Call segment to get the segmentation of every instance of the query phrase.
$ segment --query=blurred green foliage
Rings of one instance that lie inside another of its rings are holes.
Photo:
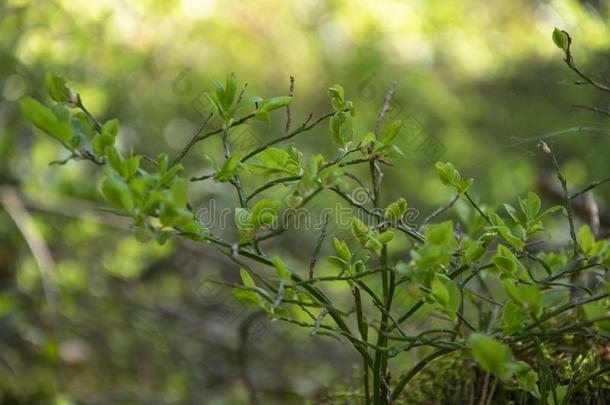
[[[94,168],[72,162],[51,169],[47,163],[67,157],[60,146],[32,130],[19,113],[18,100],[25,95],[43,99],[44,73],[51,70],[70,78],[95,117],[119,117],[124,150],[134,147],[150,156],[169,149],[177,154],[202,122],[210,107],[202,92],[210,90],[210,80],[231,71],[251,83],[250,94],[288,94],[289,76],[296,76],[293,122],[298,126],[311,111],[317,116],[330,110],[324,89],[340,80],[357,107],[355,125],[374,121],[386,92],[394,79],[398,84],[390,115],[412,122],[416,137],[402,140],[406,154],[384,180],[390,192],[382,198],[392,202],[403,195],[423,216],[452,197],[450,190],[439,187],[429,153],[421,145],[428,139],[441,146],[443,160],[455,162],[467,178],[476,176],[475,193],[490,201],[514,201],[517,194],[534,188],[553,168],[533,143],[523,140],[554,133],[549,142],[559,156],[571,187],[584,186],[606,170],[609,124],[601,116],[572,108],[572,104],[608,105],[594,90],[571,84],[577,78],[565,68],[549,36],[555,26],[568,30],[579,44],[575,55],[588,72],[610,72],[610,15],[606,2],[580,2],[575,0],[487,2],[473,0],[397,1],[202,1],[107,0],[94,2],[5,0],[0,5],[0,184],[3,194],[17,190],[27,214],[25,228],[41,239],[50,253],[51,284],[57,289],[53,308],[42,290],[40,267],[11,216],[0,210],[0,363],[2,403],[202,403],[232,404],[247,401],[237,361],[227,360],[236,354],[238,322],[225,322],[200,313],[233,308],[230,296],[200,289],[204,279],[225,277],[235,282],[237,275],[224,274],[227,265],[188,246],[141,244],[124,231],[125,223],[96,209],[99,198]],[[264,326],[275,331],[259,342],[260,362],[253,362],[271,403],[300,403],[325,391],[329,383],[350,374],[348,357],[334,346],[334,368],[327,353],[301,336],[291,336],[306,353],[290,361],[265,349],[287,340],[273,325]],[[188,158],[197,176],[210,171],[210,164],[203,156],[221,148],[219,141],[195,148]],[[194,190],[193,201],[205,201],[214,195],[221,205],[227,203],[227,188],[207,182]],[[281,123],[252,125],[244,137],[258,143],[282,132]],[[295,142],[301,149],[332,150],[325,128]],[[297,261],[309,255],[300,246],[316,241],[292,239],[280,246]],[[602,189],[598,195],[600,207],[610,196]],[[265,370],[265,362],[278,364],[277,370]]]

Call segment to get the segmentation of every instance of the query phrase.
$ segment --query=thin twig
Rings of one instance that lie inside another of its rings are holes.
[[[178,156],[172,161],[172,166],[180,162],[194,145],[196,143],[200,140],[199,138],[201,134],[206,127],[209,121],[213,115],[212,111],[205,119],[197,131],[193,136],[189,142],[184,147]]]
[[[577,258],[579,254],[579,248],[578,241],[576,235],[574,222],[573,217],[573,213],[572,202],[568,190],[567,185],[567,181],[561,172],[560,167],[555,154],[553,150],[549,148],[547,144],[547,149],[550,153],[552,161],[557,177],[561,184],[562,189],[564,194],[564,202],[568,218],[569,227],[570,231],[570,236],[572,241],[573,247],[573,257]]]
[[[323,215],[323,227],[320,234],[313,252],[312,258],[309,265],[309,279],[312,280],[313,278],[315,265],[316,265],[320,251],[324,241],[327,234],[327,230],[329,217],[329,215],[325,213]]]
[[[579,104],[573,104],[573,106],[577,108],[589,110],[603,115],[610,116],[610,111],[599,108],[594,106]]]
[[[456,203],[459,198],[460,194],[458,194],[452,198],[448,203],[438,208],[425,218],[421,226],[423,227],[423,226],[427,224],[439,215],[449,209]]]
[[[329,118],[335,114],[335,112],[331,113],[328,113],[318,118],[317,120],[310,124],[308,123],[311,119],[312,115],[310,114],[308,118],[300,127],[293,131],[281,137],[272,140],[262,145],[250,152],[245,155],[240,161],[241,163],[245,163],[245,162],[259,153],[272,146],[283,141],[290,139],[295,136],[303,132],[305,132],[313,128],[326,119]]]
[[[389,109],[391,100],[395,92],[398,82],[394,81],[391,86],[384,99],[382,107],[376,121],[375,130],[375,134],[378,135],[381,128],[385,115]]]
[[[288,134],[290,129],[291,121],[291,115],[290,104],[289,102],[286,106],[286,116],[285,133]],[[295,78],[291,74],[290,79],[289,96],[292,97],[294,96]]]
[[[55,263],[51,253],[43,237],[34,224],[34,220],[25,207],[16,191],[10,188],[2,188],[0,191],[0,202],[4,207],[6,212],[11,218],[22,235],[32,254],[39,270],[43,291],[50,310],[54,313],[57,307],[58,290],[53,280],[55,269]]]

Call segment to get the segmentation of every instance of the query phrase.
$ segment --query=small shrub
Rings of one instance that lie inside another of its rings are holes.
[[[453,164],[439,161],[435,166],[441,184],[454,190],[455,198],[416,228],[404,221],[408,200],[384,201],[382,197],[383,171],[401,151],[394,141],[403,124],[399,121],[383,123],[394,89],[390,89],[378,118],[367,134],[353,133],[354,106],[340,84],[329,87],[330,112],[315,119],[311,117],[291,130],[292,95],[246,99],[233,73],[223,83],[215,82],[209,98],[222,122],[218,128],[207,129],[210,116],[177,157],[161,154],[155,158],[117,148],[118,120],[99,122],[88,112],[80,96],[64,79],[49,72],[45,82],[48,94],[56,103],[50,108],[31,98],[21,100],[23,113],[35,126],[61,143],[70,154],[67,160],[87,160],[101,168],[100,192],[116,214],[132,218],[134,234],[141,240],[154,239],[163,244],[168,238],[186,238],[220,250],[236,265],[242,282],[234,287],[233,296],[246,305],[258,307],[274,319],[310,329],[312,334],[333,336],[351,345],[362,359],[361,387],[356,394],[359,402],[378,404],[403,403],[487,403],[520,403],[536,401],[551,404],[586,402],[591,390],[607,389],[609,317],[607,271],[610,260],[610,249],[607,240],[597,240],[588,225],[577,227],[571,200],[609,180],[596,181],[583,190],[571,194],[553,150],[542,139],[539,144],[545,158],[553,163],[565,197],[562,206],[544,207],[538,195],[532,192],[518,198],[516,204],[482,205],[470,191],[474,180],[463,176]],[[310,265],[302,269],[290,266],[284,257],[267,255],[264,242],[291,231],[290,220],[277,229],[278,218],[288,210],[306,207],[322,192],[333,193],[354,209],[343,238],[326,238],[328,219],[316,240]],[[202,180],[229,184],[235,190],[235,239],[227,240],[199,223],[188,201],[188,187]],[[285,133],[249,150],[232,153],[232,131],[253,121],[271,122],[279,112],[286,112]],[[213,173],[190,179],[183,177],[183,160],[195,146],[212,137],[221,137],[224,153]],[[294,137],[324,126],[337,147],[336,156],[306,155],[293,146],[283,147]],[[531,247],[546,239],[545,222],[552,218],[566,223],[570,246],[549,253],[535,252]],[[570,35],[556,29],[552,39],[565,54],[566,64],[588,83],[603,91],[610,89],[581,72],[573,62]],[[358,188],[371,198],[363,202],[354,198],[346,170],[357,165],[367,167],[369,180],[351,176]],[[333,274],[316,275],[316,264],[323,244],[332,246],[334,253],[325,259],[335,268]],[[459,228],[452,220],[436,221],[437,216],[453,207],[456,200],[461,201]],[[329,284],[352,298],[348,307],[328,291]],[[388,245],[395,243],[401,254],[389,256]],[[280,199],[277,189],[287,185],[289,192]],[[406,361],[416,353],[417,360],[407,368]],[[422,318],[434,327],[421,326]],[[407,296],[406,301],[396,301],[399,295]]]

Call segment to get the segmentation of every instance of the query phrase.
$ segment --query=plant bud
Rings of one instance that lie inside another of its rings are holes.
[[[552,152],[548,145],[543,141],[541,140],[538,145],[543,151],[543,152],[547,154],[551,154]]]

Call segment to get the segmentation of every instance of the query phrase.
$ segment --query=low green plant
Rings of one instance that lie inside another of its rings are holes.
[[[408,200],[385,201],[382,197],[383,169],[402,153],[395,142],[403,124],[399,121],[383,123],[395,88],[391,88],[369,133],[354,133],[354,106],[339,84],[329,87],[330,111],[314,120],[311,116],[296,129],[291,129],[292,96],[245,98],[233,73],[222,83],[217,81],[208,96],[221,125],[207,131],[210,116],[177,156],[159,155],[154,158],[118,148],[119,121],[98,122],[86,108],[79,94],[62,78],[49,72],[44,83],[54,106],[48,107],[29,97],[20,100],[24,115],[39,129],[61,143],[70,154],[66,160],[87,160],[101,168],[100,192],[116,214],[131,218],[135,235],[142,240],[154,239],[163,244],[168,238],[185,238],[217,248],[236,264],[242,282],[233,289],[236,300],[263,310],[272,318],[310,329],[313,334],[329,335],[348,342],[361,358],[361,402],[374,405],[426,400],[416,386],[404,393],[405,387],[422,380],[422,370],[439,370],[435,378],[443,379],[442,364],[458,365],[457,384],[474,378],[481,387],[454,394],[449,400],[461,403],[476,392],[482,401],[529,402],[564,404],[581,397],[610,370],[610,362],[600,353],[610,332],[607,268],[610,263],[610,249],[607,240],[597,240],[588,225],[577,226],[572,207],[573,199],[607,181],[596,181],[583,190],[570,193],[553,150],[541,139],[542,153],[554,167],[563,191],[563,205],[545,208],[535,192],[517,198],[516,204],[483,205],[470,193],[474,180],[463,176],[450,162],[437,162],[435,168],[441,183],[455,192],[455,198],[428,217],[418,228],[404,222]],[[278,219],[286,210],[305,207],[322,192],[333,193],[354,211],[344,237],[326,238],[326,225],[319,234],[309,268],[290,266],[284,257],[267,255],[265,242],[292,230],[289,221],[277,228]],[[189,186],[198,181],[214,181],[231,185],[236,193],[235,220],[236,239],[229,240],[200,224],[188,200]],[[235,128],[256,121],[270,122],[280,111],[286,111],[285,133],[247,152],[233,153],[231,136]],[[194,146],[212,137],[222,138],[223,158],[212,174],[186,179],[182,162]],[[279,147],[299,135],[325,124],[337,150],[336,156],[306,155],[293,146]],[[568,246],[547,253],[534,249],[549,238],[544,224],[551,219],[567,222]],[[553,40],[566,54],[566,63],[589,83],[606,92],[607,88],[577,70],[570,52],[571,38],[566,32],[555,30]],[[558,355],[558,343],[568,341],[587,346],[588,367],[576,366],[581,350],[576,350],[569,361]],[[333,254],[326,258],[334,270],[331,274],[317,275],[314,268],[324,244],[332,246]],[[355,199],[349,177],[371,197],[366,202]],[[347,168],[365,166],[369,180],[346,174]],[[458,220],[435,221],[437,217],[455,206]],[[416,352],[419,361],[408,367],[403,359]],[[278,186],[286,185],[288,192],[278,198]],[[344,296],[352,297],[346,306]]]

